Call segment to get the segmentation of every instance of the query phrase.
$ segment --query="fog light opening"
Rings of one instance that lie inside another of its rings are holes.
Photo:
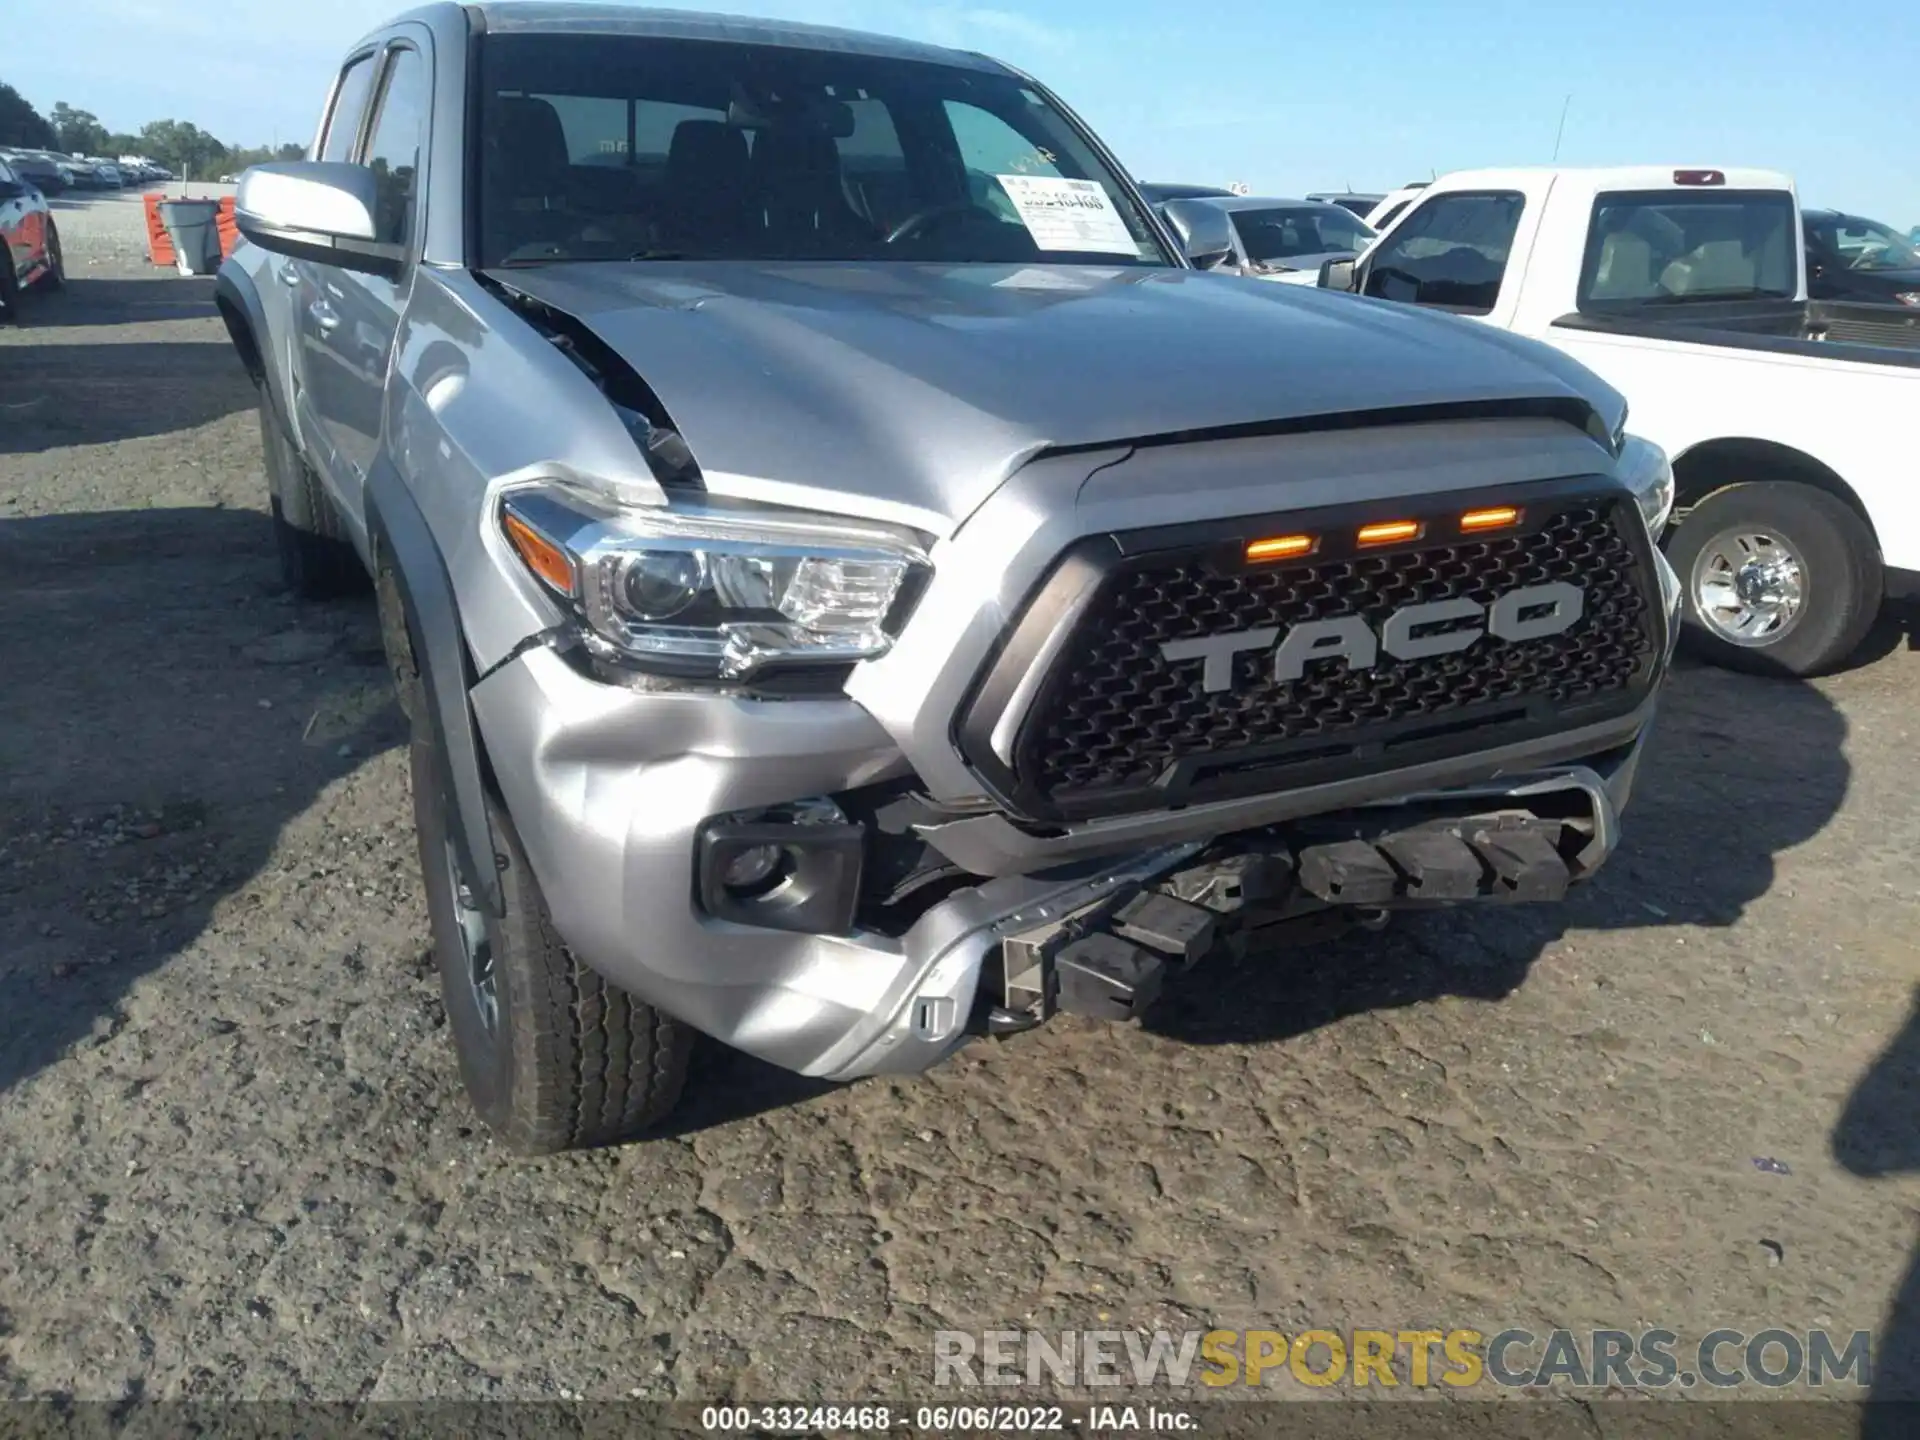
[[[817,797],[713,818],[703,827],[696,848],[696,891],[701,908],[713,918],[732,923],[815,934],[848,934],[859,894],[866,836],[865,827],[848,821],[830,797]]]
[[[739,899],[758,899],[770,894],[790,878],[794,867],[794,855],[785,847],[773,844],[757,844],[738,851],[727,859],[721,868],[720,880],[729,894]]]

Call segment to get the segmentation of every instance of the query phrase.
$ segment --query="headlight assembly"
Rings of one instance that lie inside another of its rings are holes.
[[[887,652],[927,568],[927,559],[912,536],[879,525],[795,512],[684,507],[624,507],[561,485],[537,485],[509,491],[501,500],[499,522],[503,535],[530,573],[575,613],[587,645],[601,657],[663,674],[720,680],[745,680],[773,666],[851,663]]]
[[[1617,472],[1632,492],[1650,533],[1656,541],[1660,538],[1671,515],[1675,500],[1675,482],[1671,465],[1663,449],[1640,436],[1626,436],[1617,463]]]

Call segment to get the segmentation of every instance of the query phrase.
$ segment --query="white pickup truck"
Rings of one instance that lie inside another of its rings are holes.
[[[1836,666],[1858,647],[1885,598],[1920,595],[1920,451],[1905,417],[1920,400],[1920,317],[1894,307],[1807,301],[1801,216],[1790,177],[1761,170],[1635,167],[1608,169],[1508,169],[1451,173],[1430,184],[1357,261],[1329,263],[1321,285],[1451,311],[1548,343],[1580,360],[1627,397],[1634,431],[1661,445],[1673,459],[1679,498],[1665,548],[1684,585],[1689,646],[1719,664],[1803,676]]]

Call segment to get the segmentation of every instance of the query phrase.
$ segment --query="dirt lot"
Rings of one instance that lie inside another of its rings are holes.
[[[1884,636],[1878,657],[1837,679],[1800,687],[1690,669],[1675,680],[1621,857],[1567,908],[1457,914],[1199,973],[1139,1031],[1065,1021],[1004,1044],[981,1044],[927,1078],[823,1089],[708,1048],[676,1132],[620,1151],[527,1163],[491,1147],[462,1100],[428,961],[399,740],[367,605],[299,608],[276,589],[252,397],[199,282],[97,266],[0,336],[0,1396],[837,1398],[926,1393],[936,1327],[1455,1326],[1882,1329],[1881,1379],[1920,1374],[1895,1296],[1920,1297],[1909,1268],[1920,1217],[1914,750],[1920,659]]]

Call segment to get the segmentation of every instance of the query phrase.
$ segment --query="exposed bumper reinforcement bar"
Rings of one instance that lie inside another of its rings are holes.
[[[1135,1018],[1154,1002],[1168,976],[1224,949],[1243,950],[1252,934],[1317,914],[1385,911],[1459,904],[1551,902],[1600,866],[1617,837],[1617,813],[1603,781],[1591,770],[1573,767],[1533,783],[1421,796],[1296,826],[1234,836],[1138,885],[1121,888],[1068,913],[1006,936],[1001,943],[1002,984],[983,1022],[988,1033],[1004,1034],[1038,1025],[1058,1010],[1113,1021]]]

